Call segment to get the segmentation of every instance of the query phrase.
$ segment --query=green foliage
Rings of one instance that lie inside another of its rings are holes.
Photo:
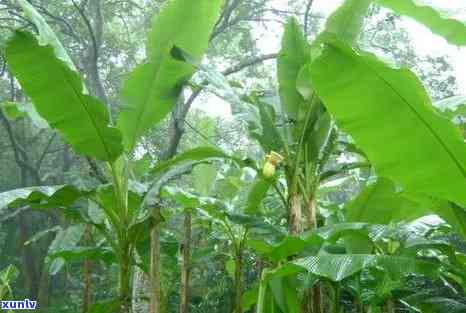
[[[85,313],[108,313],[117,312],[119,308],[120,304],[118,300],[114,299],[112,300],[98,302],[92,305],[90,309]]]
[[[438,104],[442,112],[435,110],[421,83],[408,71],[391,68],[371,55],[353,50],[370,4],[375,1],[423,23],[455,44],[463,44],[463,26],[411,1],[347,0],[328,20],[324,33],[311,46],[296,20],[291,19],[286,26],[278,61],[279,98],[269,92],[247,90],[248,96],[240,97],[239,90],[251,88],[248,83],[232,86],[224,75],[209,66],[199,65],[210,41],[214,27],[235,27],[223,22],[226,17],[240,17],[235,1],[207,0],[171,0],[166,2],[152,25],[146,49],[147,61],[129,74],[121,92],[122,111],[115,129],[103,104],[89,96],[64,48],[40,14],[26,0],[19,0],[19,4],[40,34],[38,41],[30,34],[17,31],[6,48],[8,65],[39,112],[53,128],[57,128],[76,151],[87,156],[91,168],[98,173],[100,167],[91,158],[110,162],[100,180],[105,182],[89,191],[82,191],[70,186],[35,187],[0,193],[0,223],[36,210],[55,209],[67,219],[67,226],[46,226],[24,242],[24,249],[40,248],[46,252],[44,273],[58,274],[64,264],[87,261],[84,274],[95,284],[97,272],[89,264],[119,265],[119,298],[106,294],[109,301],[95,303],[87,312],[131,312],[132,269],[137,266],[147,273],[159,267],[163,269],[161,281],[152,281],[163,286],[162,301],[168,305],[177,303],[179,269],[177,257],[182,255],[184,269],[192,267],[190,310],[210,311],[216,305],[223,313],[229,310],[228,296],[243,304],[243,310],[251,310],[255,303],[257,313],[300,313],[311,288],[318,286],[324,296],[332,295],[333,312],[364,310],[366,305],[374,312],[381,312],[384,305],[393,302],[398,309],[412,305],[428,312],[463,312],[466,281],[465,242],[448,228],[466,236],[466,155],[465,144],[454,124],[462,125],[464,97],[453,97]],[[191,85],[194,92],[200,87],[231,103],[234,114],[247,124],[250,137],[257,140],[261,147],[253,146],[245,137],[249,158],[244,160],[211,146],[187,150],[171,159],[156,163],[159,146],[146,140],[138,147],[138,141],[153,126],[163,120],[181,99],[183,86],[198,69],[200,74]],[[321,182],[335,176],[357,182],[347,191],[339,184],[323,197],[316,192]],[[258,167],[264,155],[272,151],[281,154],[273,177],[265,178]],[[428,295],[409,285],[416,278],[450,289],[450,294],[437,291]],[[30,112],[22,104],[17,106],[3,105],[4,114],[19,124]],[[150,263],[152,234],[160,234],[160,264]],[[0,298],[5,294],[13,275],[0,272]],[[445,220],[429,226],[427,218],[406,222],[433,212]],[[184,245],[177,241],[181,234],[191,239],[191,253]],[[353,201],[340,205],[375,177]],[[183,228],[179,224],[179,211],[189,212]],[[353,137],[357,146],[335,127],[333,117],[341,129]],[[57,234],[48,249],[42,246],[53,232]],[[178,176],[175,187],[165,185]],[[88,22],[98,22],[98,16],[92,16]],[[376,171],[360,171],[373,165]],[[147,153],[136,161],[129,159]]]
[[[15,0],[20,6],[23,10],[25,14],[35,26],[39,33],[38,41],[41,46],[45,46],[49,45],[53,47],[55,54],[57,58],[66,63],[69,68],[75,72],[78,72],[73,62],[60,41],[57,37],[55,33],[48,24],[40,13],[30,3],[25,0]]]
[[[337,9],[328,19],[325,28],[325,33],[327,33],[335,35],[342,40],[350,44],[355,43],[363,26],[365,17],[372,0],[346,0],[342,6]],[[320,37],[315,42],[320,43]]]
[[[275,109],[273,105],[259,99],[257,105],[259,110],[259,114],[258,118],[251,118],[249,122],[249,132],[251,137],[256,139],[262,148],[264,152],[277,151],[281,151],[285,147],[283,132],[276,125],[284,121],[280,121]]]
[[[78,153],[108,161],[113,161],[122,153],[121,134],[117,129],[109,126],[109,117],[105,106],[96,99],[83,93],[83,85],[77,73],[68,68],[66,64],[56,58],[53,49],[49,46],[41,46],[32,35],[22,32],[17,32],[9,42],[6,49],[6,58],[11,71],[19,81],[23,89],[32,100],[39,114],[46,119],[50,126],[59,130],[63,135],[66,141],[70,143]]]
[[[124,106],[118,120],[118,127],[122,131],[126,150],[130,151],[135,147],[137,140],[169,113],[175,105],[181,93],[182,86],[191,76],[194,72],[194,67],[173,55],[173,47],[181,48],[199,61],[206,50],[211,33],[220,12],[222,0],[203,0],[195,3],[183,0],[176,0],[168,3],[154,21],[149,37],[147,48],[148,62],[140,65],[130,74],[123,87],[121,97]]]
[[[223,0],[215,0],[211,1],[203,0],[194,3],[188,0],[170,0],[162,9],[159,15],[155,16],[153,21],[152,28],[148,37],[147,54],[152,61],[160,65],[171,48],[175,46],[190,54],[195,60],[200,61],[208,45],[212,30],[220,14],[221,8],[223,4]]]
[[[13,292],[11,288],[11,283],[15,280],[16,280],[19,275],[19,272],[17,268],[11,265],[7,266],[7,267],[0,271],[0,301],[6,299],[6,296],[12,296]]]
[[[161,65],[157,66],[152,63],[147,63],[139,66],[130,74],[123,87],[121,97],[124,105],[118,119],[118,127],[124,135],[125,148],[129,152],[136,146],[137,140],[151,128],[159,122],[169,113],[176,103],[181,92],[182,86],[189,78],[195,70],[187,63],[168,57]]]
[[[210,147],[198,147],[184,152],[169,160],[168,161],[160,162],[151,170],[151,174],[153,177],[157,177],[162,174],[174,169],[179,168],[183,166],[191,166],[191,165],[215,159],[221,159],[232,160],[240,164],[244,163],[240,159],[230,156],[224,152],[218,149]]]
[[[278,76],[278,80],[282,105],[289,117],[295,120],[301,120],[304,116],[304,108],[303,108],[305,100],[297,89],[297,79],[302,67],[311,61],[311,50],[298,23],[295,19],[290,19],[286,26],[282,41],[282,49],[278,58],[277,64]]]
[[[340,41],[329,41],[322,55],[312,65],[312,84],[341,128],[349,133],[366,153],[379,175],[390,178],[399,183],[408,190],[435,196],[462,204],[466,204],[466,195],[464,191],[466,187],[466,147],[458,131],[450,122],[438,115],[431,105],[431,101],[417,78],[406,69],[392,69],[369,54],[358,54]]]
[[[1,193],[0,194],[0,220],[5,220],[13,217],[22,211],[25,207],[29,207],[33,209],[37,209],[60,208],[67,209],[83,195],[84,193],[71,186],[43,186],[39,187],[32,187],[16,189]],[[68,212],[72,214],[71,210],[65,210],[65,214]]]
[[[250,188],[248,193],[247,206],[245,209],[245,213],[250,214],[254,214],[259,212],[260,205],[265,197],[270,188],[273,183],[271,180],[258,175],[253,183]]]
[[[402,220],[408,221],[434,212],[433,207],[437,206],[441,207],[442,204],[430,199],[423,199],[425,201],[416,201],[421,199],[417,199],[397,190],[395,185],[391,181],[381,178],[375,183],[368,186],[351,202],[346,204],[346,220],[349,222],[363,222],[377,224],[387,224],[391,222],[398,222]]]
[[[84,225],[78,224],[69,227],[65,229],[58,232],[55,238],[51,244],[49,248],[48,254],[52,255],[56,254],[65,250],[69,250],[77,245],[81,239],[84,232]],[[53,275],[57,274],[62,268],[65,264],[65,258],[57,256],[50,262],[48,266],[50,274]]]
[[[439,297],[435,297],[426,300],[419,305],[423,312],[430,313],[460,313],[466,311],[466,304],[451,299]]]
[[[339,282],[369,267],[378,266],[383,268],[391,275],[398,278],[415,273],[423,275],[435,275],[437,267],[434,263],[418,260],[411,258],[395,256],[384,256],[357,254],[333,255],[330,254],[308,257],[296,260],[294,264],[302,267],[313,274],[330,280],[334,282]]]
[[[297,292],[295,288],[297,282],[295,278],[289,277],[283,277],[275,278],[276,277],[269,279],[269,286],[271,293],[274,297],[275,303],[281,312],[296,313],[300,313],[300,306]],[[274,310],[270,312],[274,312]]]
[[[59,251],[53,252],[49,255],[52,259],[56,259],[63,260],[67,263],[71,264],[73,262],[82,262],[87,260],[97,262],[103,261],[106,265],[110,265],[117,262],[117,258],[112,250],[104,247],[86,247],[67,245],[64,249]]]
[[[193,181],[194,189],[202,196],[208,196],[210,192],[214,186],[216,180],[217,174],[217,170],[214,165],[208,164],[199,164],[193,171]]]
[[[16,120],[25,116],[25,114],[18,106],[15,102],[13,102],[7,101],[0,104],[0,107],[3,113],[8,119],[12,120]]]

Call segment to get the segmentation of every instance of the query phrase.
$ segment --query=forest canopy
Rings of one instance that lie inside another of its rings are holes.
[[[410,0],[349,0],[330,2],[315,0],[81,0],[59,1],[0,0],[0,312],[27,308],[49,313],[352,313],[466,313],[466,78],[465,74],[466,6]]]

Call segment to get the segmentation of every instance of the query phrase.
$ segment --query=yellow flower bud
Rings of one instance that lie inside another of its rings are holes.
[[[264,164],[263,169],[263,175],[268,178],[274,176],[276,169],[275,165],[272,163],[268,161]]]

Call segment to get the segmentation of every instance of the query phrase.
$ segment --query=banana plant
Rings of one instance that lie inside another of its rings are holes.
[[[190,221],[191,214],[198,220],[208,222],[214,230],[211,235],[221,242],[227,242],[231,250],[231,258],[228,264],[234,283],[233,301],[235,312],[244,312],[243,301],[243,296],[245,292],[244,273],[245,252],[248,246],[248,241],[252,238],[264,237],[279,238],[283,236],[283,230],[267,221],[264,216],[260,216],[248,213],[248,209],[253,206],[255,190],[253,177],[249,174],[250,169],[238,169],[234,167],[228,167],[218,177],[211,191],[212,195],[206,196],[207,192],[200,189],[206,189],[206,174],[204,170],[203,179],[205,183],[201,183],[202,188],[195,188],[195,192],[190,192],[176,188],[164,188],[161,195],[171,197],[186,210],[185,221],[187,216]],[[195,179],[199,184],[200,177]]]
[[[460,22],[444,17],[428,6],[409,1],[362,1],[348,0],[328,19],[325,30],[312,45],[308,43],[297,22],[292,19],[286,26],[278,61],[279,98],[255,94],[245,99],[254,107],[245,109],[229,89],[226,81],[210,75],[212,83],[228,91],[224,97],[235,105],[240,114],[247,115],[251,136],[258,141],[267,155],[264,162],[262,179],[267,177],[270,182],[257,180],[257,195],[264,195],[271,185],[282,195],[284,206],[288,212],[288,223],[291,234],[299,234],[302,229],[303,210],[307,216],[306,227],[316,228],[316,190],[322,181],[342,171],[363,167],[374,166],[378,175],[392,180],[407,190],[406,194],[396,195],[394,185],[392,198],[402,197],[392,204],[403,205],[395,209],[404,212],[407,208],[412,218],[436,212],[463,234],[464,204],[464,191],[466,182],[464,172],[465,145],[455,128],[450,122],[438,116],[434,109],[422,104],[430,104],[427,94],[421,84],[410,71],[392,69],[372,56],[358,51],[357,40],[364,23],[366,12],[371,4],[378,4],[419,21],[436,33],[445,37],[451,44],[464,45],[465,26]],[[344,164],[341,169],[325,171],[330,154],[337,152],[335,148],[338,135],[337,128],[350,134],[358,146],[357,150],[346,144],[349,152],[356,152],[362,157],[354,164]],[[408,127],[379,127],[381,121],[403,121],[416,131],[408,131]],[[441,174],[439,164],[448,164],[448,175]],[[282,171],[276,172],[278,166],[283,169],[284,185],[278,178]],[[393,99],[385,97],[379,102],[381,94],[393,94]],[[395,138],[405,138],[402,145],[395,142]],[[392,138],[389,144],[379,138]],[[397,105],[396,111],[390,105],[394,100]],[[381,207],[394,209],[385,202]],[[373,211],[374,216],[384,217],[377,211]],[[399,161],[399,155],[404,155],[403,160]]]
[[[445,238],[443,224],[430,226],[421,220],[412,222],[387,225],[380,225],[365,223],[345,223],[330,225],[317,229],[303,237],[286,238],[273,246],[263,242],[252,243],[254,248],[261,256],[268,258],[271,267],[265,270],[262,277],[257,305],[257,312],[299,312],[299,305],[306,289],[320,281],[326,285],[332,297],[331,302],[333,306],[330,312],[341,312],[343,308],[343,296],[359,312],[376,312],[385,306],[391,313],[395,304],[409,306],[408,301],[414,307],[416,302],[427,301],[428,297],[419,293],[419,289],[411,287],[413,280],[421,278],[447,286],[463,283],[462,273],[464,266],[453,242]],[[293,261],[288,261],[291,255],[295,256]],[[405,295],[400,298],[399,294]]]
[[[190,305],[191,289],[190,285],[191,273],[193,265],[192,254],[193,249],[192,244],[192,236],[194,224],[193,217],[195,218],[195,210],[204,203],[210,200],[208,197],[212,188],[215,183],[215,179],[217,175],[217,170],[212,164],[200,164],[191,172],[193,189],[193,193],[182,190],[178,188],[170,187],[165,187],[162,192],[162,199],[166,198],[173,199],[180,206],[183,211],[184,218],[183,237],[182,242],[180,245],[182,264],[181,263],[180,308],[180,313],[188,313],[190,310]]]
[[[392,69],[371,55],[359,52],[356,43],[357,36],[362,27],[362,22],[368,7],[372,1],[353,1],[349,0],[328,20],[326,29],[309,48],[303,50],[302,40],[296,40],[297,36],[291,37],[292,51],[287,53],[282,51],[282,56],[279,60],[279,76],[285,77],[280,85],[281,98],[289,116],[300,118],[295,104],[309,96],[319,101],[334,118],[338,127],[350,134],[366,155],[368,160],[380,176],[387,177],[399,183],[407,191],[425,199],[433,196],[441,200],[448,200],[457,204],[430,205],[441,216],[463,234],[464,230],[461,220],[464,220],[464,190],[466,186],[465,165],[466,145],[452,123],[439,116],[431,106],[426,92],[415,76],[407,70]],[[430,8],[424,7],[418,10],[396,1],[376,1],[402,13],[414,17],[451,41],[459,44],[460,31],[464,31],[464,25],[455,21],[442,18]],[[289,56],[294,63],[300,58],[305,59],[307,49],[309,56],[305,63],[295,67],[294,75],[290,74],[291,66],[282,66]],[[406,122],[410,129],[401,127],[380,127],[380,120]],[[380,138],[397,138],[397,143],[387,144],[386,140],[381,141]],[[440,26],[455,30],[453,35],[441,31]],[[290,36],[286,34],[294,27],[289,26],[284,37],[284,47]],[[434,165],[442,164],[442,173],[434,173],[439,167]],[[291,193],[296,187],[289,183],[288,188]],[[406,140],[404,144],[399,144],[398,138]],[[394,96],[380,98],[381,94]],[[430,206],[421,200],[421,206]],[[444,165],[449,171],[445,176]],[[393,104],[397,102],[397,108],[393,109]],[[434,154],[426,151],[440,151]],[[280,67],[284,69],[280,76]],[[293,213],[293,204],[289,208]],[[446,180],[438,179],[439,175]]]
[[[189,52],[199,63],[207,47],[210,35],[222,8],[222,0],[204,1],[196,4],[183,0],[169,1],[154,20],[146,48],[147,60],[128,75],[121,92],[122,109],[115,125],[106,105],[89,93],[66,51],[42,17],[27,1],[19,0],[19,4],[38,29],[38,36],[18,29],[9,40],[5,50],[6,60],[9,68],[20,84],[24,92],[32,101],[36,110],[52,129],[56,129],[77,153],[104,163],[109,183],[89,192],[80,192],[78,198],[89,199],[105,213],[105,225],[112,232],[104,232],[108,244],[117,258],[120,269],[119,280],[119,312],[126,313],[131,311],[131,267],[137,240],[147,229],[141,225],[150,226],[157,222],[152,215],[153,204],[149,201],[149,190],[133,187],[141,185],[132,181],[132,156],[142,136],[169,113],[176,103],[184,85],[196,71],[193,66],[177,58],[171,51],[175,46]],[[62,204],[57,196],[55,205],[69,208],[68,203]],[[27,198],[35,191],[18,191]],[[153,175],[152,180],[159,180],[160,176]],[[184,18],[189,13],[191,19]]]
[[[466,186],[465,165],[466,146],[462,137],[453,123],[438,114],[424,88],[415,75],[406,69],[394,69],[380,61],[373,55],[362,52],[346,38],[331,28],[320,35],[318,40],[324,47],[320,54],[312,63],[308,78],[308,85],[312,86],[341,129],[350,134],[357,144],[365,153],[379,176],[390,179],[401,186],[406,192],[425,198],[434,197],[438,199],[452,202],[457,204],[444,206],[435,212],[453,225],[459,232],[464,234],[464,227],[457,222],[454,216],[463,218],[465,202],[463,190]],[[464,25],[454,20],[443,17],[431,8],[415,4],[411,1],[374,1],[404,15],[410,16],[431,28],[433,32],[443,35],[451,42],[457,44],[465,44],[460,39],[464,33]],[[394,120],[398,121],[396,125],[406,125],[406,127],[379,127]],[[351,20],[352,15],[346,14],[347,18]],[[379,94],[390,95],[380,98]],[[442,164],[442,170],[439,169],[438,164]],[[351,0],[344,5],[351,5]],[[357,125],[351,121],[359,121]],[[396,143],[389,138],[396,139]],[[447,28],[449,33],[444,33]],[[381,138],[385,138],[382,144]]]

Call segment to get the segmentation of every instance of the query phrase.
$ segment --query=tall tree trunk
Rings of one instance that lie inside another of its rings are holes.
[[[83,267],[84,284],[83,301],[82,312],[85,313],[88,311],[92,303],[92,278],[91,280],[92,274],[92,265],[90,260],[86,259],[84,262]]]
[[[312,310],[307,312],[319,313],[323,313],[322,292],[322,287],[318,282],[310,291],[308,297],[313,300],[308,302],[312,302]],[[307,228],[311,230],[317,228],[317,204],[316,199],[314,194],[312,194],[308,202],[307,209]]]
[[[243,247],[241,242],[236,252],[235,267],[235,313],[243,313],[242,304],[242,296],[243,288],[242,276],[243,267],[242,269],[243,261]]]
[[[89,309],[92,303],[92,262],[88,259],[84,259],[83,269],[84,283],[83,304],[82,309],[83,313],[86,313]],[[84,240],[86,244],[91,244],[92,239],[92,235],[90,226],[86,227],[85,236]]]
[[[160,243],[160,222],[161,218],[160,213],[160,207],[158,206],[154,208],[155,225],[151,231],[151,252],[150,275],[150,285],[151,289],[150,298],[150,313],[161,313],[161,266]]]
[[[189,313],[190,293],[190,280],[191,266],[190,261],[191,239],[192,215],[190,211],[185,212],[185,217],[184,226],[185,236],[182,248],[182,258],[181,281],[181,288],[180,292],[181,296],[180,305],[180,313]]]
[[[26,246],[24,244],[29,238],[28,226],[26,226],[30,224],[27,213],[20,213],[19,218],[20,243],[20,247],[22,251],[22,264],[23,268],[22,272],[25,277],[25,286],[29,296],[33,299],[37,299],[37,294],[39,277],[34,256],[33,249],[30,245]]]
[[[161,269],[160,246],[160,226],[161,218],[160,207],[158,206],[154,208],[154,213],[155,224],[151,231],[151,253],[150,276],[150,284],[151,288],[150,297],[150,313],[161,313],[161,302],[162,298],[161,285]],[[161,156],[161,160],[167,160],[173,157],[176,153],[182,136],[184,132],[184,122],[193,100],[191,101],[184,102],[184,97],[181,95],[172,113],[172,118],[169,131],[169,142],[166,149]]]
[[[43,270],[41,271],[38,292],[37,300],[40,305],[41,310],[47,310],[48,306],[49,306],[50,276],[47,266],[43,266]]]
[[[99,70],[99,64],[100,52],[103,41],[103,36],[104,18],[102,12],[102,0],[89,1],[89,11],[93,22],[92,25],[86,23],[91,39],[87,50],[85,62],[85,67],[89,77],[89,86],[93,95],[97,96],[102,101],[108,105],[109,112],[111,113],[110,106],[107,95],[103,86]],[[84,12],[80,13],[84,15]]]
[[[120,249],[122,249],[122,254],[120,260],[120,273],[119,277],[120,281],[120,313],[131,313],[131,278],[130,259],[130,255],[128,246],[124,246]]]
[[[333,294],[332,313],[341,313],[341,309],[342,309],[340,302],[341,298],[340,300],[341,293],[340,286],[337,284],[335,284],[333,288]]]
[[[133,313],[145,313],[149,312],[149,302],[146,300],[149,299],[149,293],[151,289],[149,285],[149,275],[137,266],[134,267],[133,282],[133,286],[132,309]],[[141,262],[141,258],[137,255],[135,256],[139,259],[136,261]]]

